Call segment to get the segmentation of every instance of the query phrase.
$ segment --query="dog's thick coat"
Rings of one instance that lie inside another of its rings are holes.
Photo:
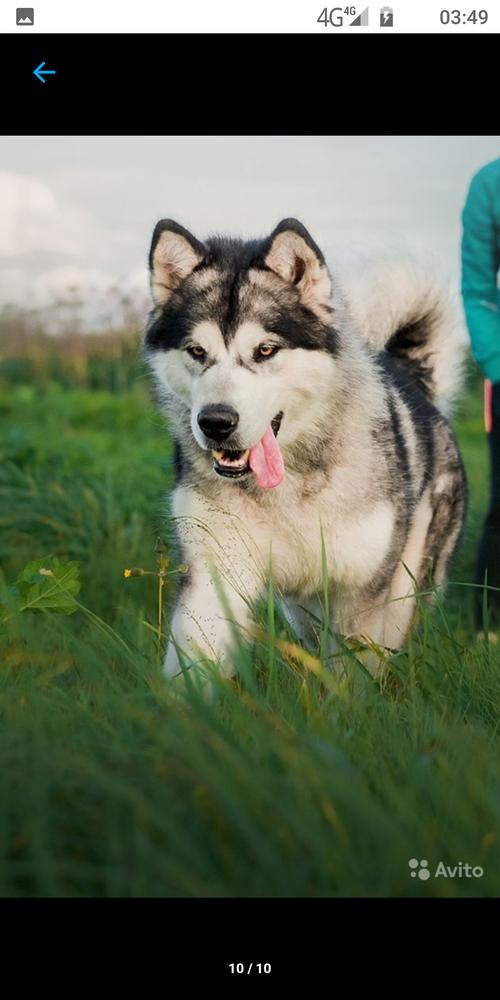
[[[306,641],[314,635],[320,609],[325,561],[329,578],[331,630],[397,650],[404,642],[415,613],[415,589],[441,584],[462,528],[466,503],[465,475],[455,440],[444,413],[458,382],[460,352],[447,305],[438,288],[412,263],[381,264],[369,277],[365,271],[349,298],[333,285],[321,251],[297,219],[284,220],[267,239],[251,242],[215,237],[202,243],[170,219],[157,224],[149,260],[154,305],[147,328],[145,348],[175,442],[177,481],[171,505],[182,559],[189,566],[173,616],[165,670],[175,676],[185,656],[189,661],[219,660],[227,675],[233,672],[231,651],[236,629],[249,631],[254,603],[262,594],[270,571],[289,617]]]

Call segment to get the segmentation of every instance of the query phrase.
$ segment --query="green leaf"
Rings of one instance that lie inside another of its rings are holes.
[[[33,611],[44,611],[48,610],[66,614],[74,613],[77,608],[76,597],[80,589],[80,582],[79,578],[80,564],[76,562],[62,562],[56,558],[32,560],[24,569],[16,581],[16,612]]]

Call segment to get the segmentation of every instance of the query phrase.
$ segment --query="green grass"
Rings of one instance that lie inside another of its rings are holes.
[[[404,652],[393,658],[381,687],[366,679],[353,658],[348,685],[316,676],[307,657],[292,656],[272,590],[262,610],[262,629],[277,639],[241,648],[239,681],[219,684],[210,705],[194,690],[174,701],[160,671],[156,634],[156,577],[123,578],[124,567],[157,568],[156,536],[170,544],[163,499],[171,484],[171,446],[162,421],[150,404],[142,380],[121,395],[48,384],[4,384],[0,391],[0,559],[5,589],[32,559],[77,560],[82,567],[78,609],[73,615],[25,612],[11,616],[0,637],[0,894],[4,896],[161,896],[500,895],[500,651],[473,643],[469,588],[450,585],[444,605],[429,615]],[[471,482],[471,510],[463,547],[452,572],[454,582],[469,581],[486,493],[486,455],[479,392],[471,393],[463,405],[458,428]],[[482,865],[483,879],[411,879],[407,861],[415,856],[436,863]],[[167,619],[173,590],[167,576],[165,611]]]

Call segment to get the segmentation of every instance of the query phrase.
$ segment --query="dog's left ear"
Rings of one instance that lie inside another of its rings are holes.
[[[306,229],[297,219],[289,218],[280,222],[269,238],[264,257],[265,264],[285,281],[295,286],[304,304],[312,309],[328,305],[331,292],[331,282],[323,254]]]
[[[164,219],[157,223],[154,231],[149,256],[149,263],[152,294],[155,304],[162,305],[166,303],[176,288],[191,274],[194,269],[204,258],[206,254],[206,247],[186,229],[171,219]]]

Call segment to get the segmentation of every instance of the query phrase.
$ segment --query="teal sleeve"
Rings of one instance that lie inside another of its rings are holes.
[[[494,382],[500,382],[500,319],[497,277],[500,264],[498,246],[499,230],[498,205],[488,176],[481,171],[471,183],[463,213],[462,264],[462,291],[465,313],[474,357],[487,378]]]

